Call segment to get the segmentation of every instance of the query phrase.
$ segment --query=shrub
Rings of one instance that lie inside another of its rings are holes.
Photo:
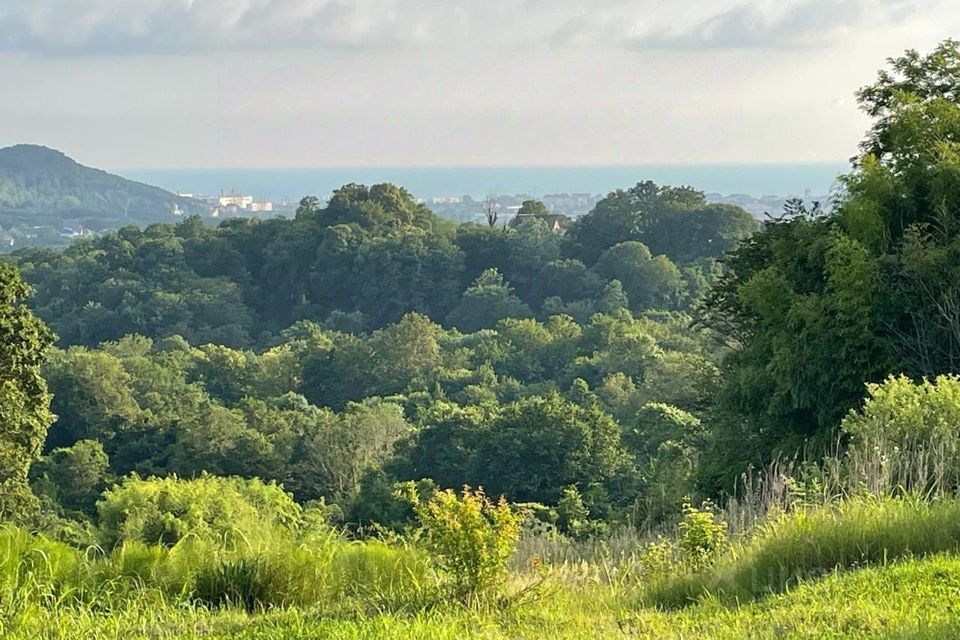
[[[727,540],[727,524],[715,516],[713,505],[708,502],[697,508],[688,503],[684,504],[682,512],[683,516],[679,525],[680,533],[678,543],[685,559],[691,566],[698,567],[703,566],[713,559],[726,544]]]
[[[454,596],[465,602],[477,602],[480,597],[493,594],[501,588],[506,580],[506,564],[514,552],[520,536],[521,516],[510,507],[503,497],[494,504],[481,489],[474,491],[465,486],[459,497],[453,490],[437,491],[425,502],[419,498],[412,483],[406,483],[401,491],[413,505],[421,528],[424,544],[437,568],[451,580]]]
[[[188,535],[228,543],[242,542],[250,546],[265,542],[277,531],[292,531],[301,523],[302,510],[277,484],[266,484],[258,479],[222,478],[207,475],[190,481],[174,477],[142,479],[133,475],[116,487],[106,492],[97,506],[104,547],[111,548],[120,542],[135,541],[172,546]]]
[[[915,383],[905,376],[890,377],[881,384],[867,384],[869,396],[860,412],[851,412],[842,422],[842,429],[852,436],[855,443],[901,446],[905,443],[929,443],[947,440],[955,445],[958,439],[957,426],[960,422],[960,377],[947,375]]]
[[[607,532],[606,522],[590,519],[590,510],[584,503],[582,495],[576,487],[572,485],[563,489],[563,493],[557,504],[556,510],[558,518],[558,524],[564,533],[576,539],[584,539],[601,536]]]
[[[956,429],[960,421],[960,377],[948,375],[916,383],[904,376],[890,377],[881,384],[868,384],[868,396],[860,412],[851,411],[843,421],[841,427],[851,440],[844,462],[845,490],[858,489],[881,495],[894,495],[903,491],[943,495],[953,495],[960,487],[960,432]]]
[[[669,576],[677,570],[677,563],[674,551],[674,545],[662,538],[648,542],[639,557],[637,563],[640,575],[649,580],[662,579]]]

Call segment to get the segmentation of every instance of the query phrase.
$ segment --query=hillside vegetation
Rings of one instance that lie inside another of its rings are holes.
[[[830,212],[797,201],[758,227],[739,209],[709,207],[697,190],[644,183],[611,194],[566,230],[535,217],[518,225],[456,225],[440,220],[394,185],[345,185],[325,206],[307,196],[293,221],[230,220],[214,231],[193,218],[176,225],[132,226],[68,249],[19,251],[0,267],[0,635],[13,638],[594,638],[953,637],[960,581],[960,142],[960,42],[946,41],[928,56],[909,51],[857,94],[873,124]]]
[[[195,344],[213,342],[234,347],[268,344],[297,320],[310,320],[343,331],[368,332],[396,322],[411,311],[426,315],[436,322],[471,332],[493,326],[499,319],[568,315],[584,323],[595,313],[621,307],[633,310],[690,308],[718,273],[717,258],[756,229],[756,222],[742,209],[707,204],[702,193],[687,188],[657,186],[648,182],[611,194],[590,214],[578,220],[567,234],[557,233],[535,216],[515,226],[456,224],[439,218],[395,185],[344,185],[324,207],[313,197],[304,198],[294,220],[229,219],[213,230],[194,217],[177,225],[155,224],[145,228],[125,227],[115,234],[75,244],[64,251],[24,250],[13,257],[38,292],[33,305],[66,344],[94,344],[135,332],[155,339],[179,334]]]
[[[58,151],[35,145],[18,145],[0,149],[0,225],[12,239],[15,235],[19,245],[29,244],[31,232],[35,242],[53,242],[66,223],[96,231],[132,224],[139,224],[176,219],[174,213],[184,214],[201,213],[204,207],[198,202],[177,196],[158,188],[128,180],[104,171],[83,166]]]

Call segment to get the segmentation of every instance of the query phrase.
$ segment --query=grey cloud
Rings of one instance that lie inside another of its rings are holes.
[[[553,32],[549,42],[558,46],[583,44],[598,45],[617,44],[635,50],[667,49],[673,50],[766,49],[785,49],[833,43],[854,30],[862,31],[886,26],[921,15],[915,0],[742,0],[737,3],[713,3],[712,11],[702,4],[684,3],[683,10],[666,17],[654,7],[625,3],[571,17]],[[926,0],[925,7],[929,9],[952,0]]]
[[[854,29],[862,30],[888,26],[917,12],[917,7],[909,0],[758,0],[739,5],[718,13],[686,29],[679,30],[659,29],[624,37],[622,41],[625,46],[636,49],[785,49],[834,43]]]
[[[911,1],[932,5],[956,0],[696,0],[666,4],[661,0],[353,0],[0,0],[0,50],[57,55],[111,54],[155,54],[294,49],[383,49],[428,44],[439,46],[466,43],[475,48],[516,46],[546,42],[558,47],[586,46],[661,49],[787,48],[827,42],[851,29],[887,24],[916,10]]]
[[[387,47],[416,42],[427,36],[429,13],[409,12],[393,0],[0,0],[0,50],[53,54],[116,53],[162,53],[303,48],[364,48]]]

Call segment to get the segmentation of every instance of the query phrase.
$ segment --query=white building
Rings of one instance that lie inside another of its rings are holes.
[[[218,200],[218,204],[223,207],[235,206],[241,209],[248,209],[254,202],[253,196],[247,195],[229,194],[231,195],[221,195]]]

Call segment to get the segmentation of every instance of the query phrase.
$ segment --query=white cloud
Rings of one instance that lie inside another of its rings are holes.
[[[0,0],[0,86],[16,88],[16,100],[0,101],[0,146],[30,140],[63,149],[91,164],[107,166],[261,166],[457,164],[544,164],[844,160],[852,155],[867,124],[849,95],[872,78],[885,59],[911,46],[925,52],[960,27],[954,0],[570,0]]]

